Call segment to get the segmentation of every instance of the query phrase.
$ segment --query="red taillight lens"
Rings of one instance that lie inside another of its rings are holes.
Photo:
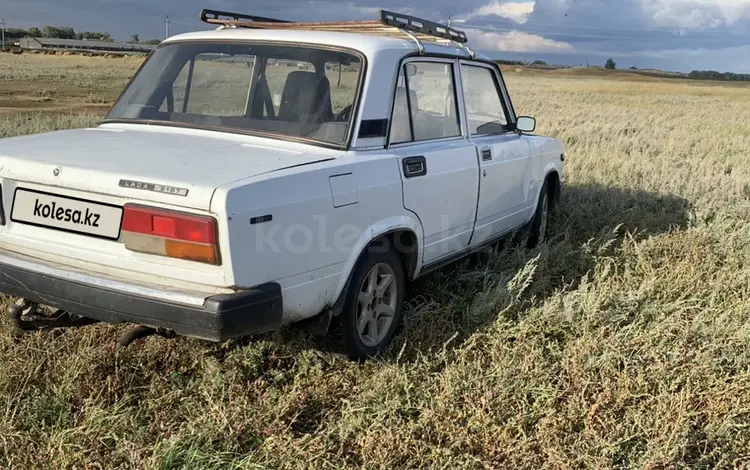
[[[178,238],[176,234],[176,221],[172,218],[161,216],[155,215],[151,217],[152,232],[154,235],[161,236],[169,238]]]
[[[183,259],[218,264],[218,248],[216,244],[216,222],[213,218],[142,206],[125,204],[124,209],[122,227],[123,238],[126,248],[135,251],[156,254]]]

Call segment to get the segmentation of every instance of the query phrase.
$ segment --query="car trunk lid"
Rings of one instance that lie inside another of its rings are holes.
[[[233,286],[233,279],[228,246],[219,245],[219,257],[225,259],[218,265],[132,250],[125,246],[123,232],[124,206],[130,203],[216,220],[218,233],[228,230],[225,208],[211,208],[213,194],[220,186],[242,179],[287,168],[332,159],[340,152],[297,143],[208,131],[128,124],[108,124],[99,128],[62,131],[0,140],[0,205],[4,221],[0,221],[0,253],[26,253],[65,268],[84,269],[88,272],[149,282],[156,276],[160,285],[180,285],[197,290]],[[162,216],[156,229],[169,231]]]
[[[71,188],[79,191],[136,200],[145,200],[209,211],[213,191],[222,185],[241,179],[295,166],[308,164],[333,158],[335,152],[324,149],[309,154],[305,145],[244,136],[235,136],[214,132],[194,131],[190,132],[148,128],[149,126],[108,125],[97,128],[61,131],[0,140],[0,177],[21,183],[28,182],[51,187]]]

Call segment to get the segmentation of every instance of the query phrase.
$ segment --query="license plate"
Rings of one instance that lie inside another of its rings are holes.
[[[101,238],[115,240],[119,238],[123,211],[122,207],[89,201],[82,199],[57,195],[49,193],[21,188],[17,188],[15,192],[14,201],[10,219],[15,222]]]

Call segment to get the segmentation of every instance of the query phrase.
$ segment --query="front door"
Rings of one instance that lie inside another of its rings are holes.
[[[463,136],[456,96],[457,73],[454,61],[435,58],[420,58],[407,62],[401,71],[396,93],[390,138],[391,149],[398,157],[402,176],[404,207],[417,215],[423,227],[423,263],[427,265],[441,260],[468,248],[475,222],[479,182],[479,170],[475,146]]]
[[[470,139],[475,146],[477,158],[480,166],[480,188],[475,229],[471,242],[472,246],[481,244],[500,235],[507,233],[525,222],[532,171],[529,144],[525,137],[509,129],[508,123],[510,118],[509,108],[503,94],[499,78],[492,68],[484,64],[461,61],[461,79]]]

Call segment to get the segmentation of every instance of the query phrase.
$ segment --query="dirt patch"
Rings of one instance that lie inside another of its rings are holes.
[[[121,88],[100,89],[78,86],[74,83],[66,84],[49,81],[7,81],[0,86],[0,116],[22,112],[39,112],[47,114],[74,113],[82,113],[104,115],[114,103],[121,92]]]
[[[84,100],[65,98],[56,98],[25,96],[22,96],[16,99],[4,99],[0,97],[0,114],[10,114],[35,112],[50,113],[83,113],[104,114],[111,108],[112,102],[89,103]]]

